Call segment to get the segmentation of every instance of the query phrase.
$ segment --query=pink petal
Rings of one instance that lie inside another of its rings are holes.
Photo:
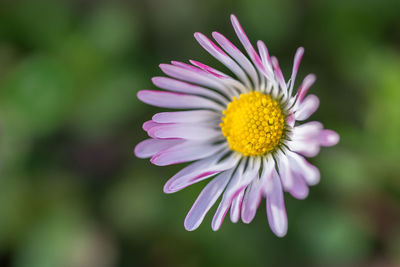
[[[222,149],[222,145],[215,145],[207,143],[201,142],[187,141],[183,143],[162,151],[153,156],[150,161],[154,164],[158,166],[163,166],[175,164],[192,161],[205,158],[210,156]]]
[[[160,64],[161,70],[166,74],[174,78],[184,81],[204,86],[210,88],[218,90],[226,95],[230,96],[229,91],[220,79],[208,73],[203,71],[199,73],[198,71],[193,70],[173,65],[165,64]]]
[[[307,93],[308,89],[312,86],[316,79],[316,77],[314,74],[310,74],[305,77],[296,94],[297,102],[299,104],[302,102],[304,98]]]
[[[193,110],[191,111],[166,112],[164,112],[155,114],[152,119],[154,122],[161,123],[194,123],[210,121],[218,119],[220,119],[222,115],[219,113],[213,111],[207,110]]]
[[[282,185],[285,191],[290,191],[292,188],[294,183],[292,173],[291,171],[289,162],[286,156],[281,152],[277,154],[277,163],[279,171],[279,176],[281,179]]]
[[[212,223],[212,229],[215,231],[219,229],[228,210],[231,205],[233,200],[250,184],[258,172],[261,164],[260,158],[250,158],[249,163],[245,171],[243,171],[246,160],[242,160],[238,168],[227,187],[220,204],[213,218]]]
[[[143,102],[155,106],[169,108],[186,109],[195,108],[193,109],[199,108],[221,110],[225,109],[222,106],[210,100],[206,99],[202,97],[178,93],[166,92],[162,91],[144,90],[139,91],[137,97]]]
[[[188,213],[185,219],[184,224],[186,230],[191,231],[197,229],[202,222],[205,216],[210,209],[218,199],[222,193],[230,179],[233,172],[233,167],[229,170],[221,173],[210,181],[207,185],[202,191],[194,203],[192,207]]]
[[[231,15],[231,21],[235,31],[240,41],[244,47],[248,54],[251,59],[256,66],[262,70],[265,71],[264,66],[259,56],[252,45],[244,31],[237,18],[233,15]]]
[[[198,95],[213,99],[218,101],[222,103],[227,103],[227,99],[225,98],[221,95],[212,90],[188,83],[176,80],[171,78],[165,77],[154,77],[153,79],[152,77],[153,84],[160,88],[167,90],[188,94],[191,94]]]
[[[212,35],[214,38],[218,43],[231,57],[237,61],[243,70],[245,70],[252,80],[255,87],[258,87],[259,82],[258,75],[254,67],[245,55],[223,35],[217,32],[213,32]]]
[[[291,82],[289,92],[289,96],[291,96],[293,91],[293,87],[296,79],[297,74],[300,64],[302,58],[304,53],[304,49],[303,47],[299,47],[296,52],[294,59],[294,61],[291,78]]]
[[[244,195],[245,188],[241,190],[233,200],[231,205],[230,214],[231,221],[234,223],[236,223],[239,221],[240,217],[240,213],[242,205],[242,203]]]
[[[160,125],[160,124],[152,120],[151,120],[144,122],[142,126],[143,130],[147,131],[149,130],[153,127]]]
[[[264,42],[259,40],[258,42],[257,40],[257,45],[261,58],[262,63],[265,67],[262,69],[261,70],[264,75],[270,80],[273,81],[274,79],[273,71],[272,66],[271,58],[270,58],[268,50]]]
[[[285,152],[288,156],[288,157],[292,170],[296,175],[300,175],[307,183],[310,186],[318,184],[320,180],[320,174],[319,170],[315,166],[311,164],[303,157],[297,154],[289,151]]]
[[[226,54],[216,45],[208,38],[204,35],[200,33],[196,32],[194,35],[196,39],[203,48],[219,61],[232,71],[245,85],[250,86],[249,80],[244,72],[241,67]]]
[[[226,74],[213,68],[198,61],[193,60],[189,60],[189,62],[195,66],[219,78],[228,78],[230,77]]]
[[[279,237],[282,237],[286,235],[288,226],[287,216],[285,206],[282,187],[281,182],[277,174],[274,170],[272,177],[272,181],[273,187],[271,191],[266,198],[266,204],[268,221],[271,229],[273,233]]]
[[[256,214],[257,209],[261,201],[263,195],[262,186],[262,180],[257,177],[256,178],[252,180],[254,181],[247,187],[244,197],[242,207],[242,211],[241,215],[243,223],[249,223],[252,221]]]
[[[287,96],[287,88],[286,83],[285,81],[281,70],[277,59],[276,57],[271,57],[272,63],[277,80],[281,88],[281,89],[285,96]]]
[[[164,187],[164,193],[173,193],[178,191],[190,185],[208,178],[223,171],[227,170],[235,166],[239,159],[236,154],[231,154],[225,159],[219,162],[218,162],[224,154],[220,153],[206,158],[193,163],[187,166],[181,170],[168,180]]]
[[[319,105],[319,99],[317,96],[313,95],[308,95],[300,105],[295,113],[295,119],[299,121],[302,121],[307,119],[318,109]]]
[[[322,130],[319,135],[319,142],[321,146],[332,146],[336,145],[339,142],[340,138],[338,134],[334,131],[330,130]]]
[[[150,138],[143,141],[136,145],[136,146],[134,150],[135,155],[140,158],[146,158],[150,157],[163,150],[171,147],[175,145],[179,144],[183,142],[182,140],[166,140],[154,139]]]

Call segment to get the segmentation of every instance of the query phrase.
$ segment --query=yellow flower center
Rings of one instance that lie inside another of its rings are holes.
[[[250,156],[263,155],[275,149],[279,143],[284,131],[285,123],[285,117],[277,101],[272,99],[270,95],[265,94],[255,91],[245,94],[241,94],[238,98],[234,97],[223,112],[222,121],[220,125],[223,134],[226,138],[231,149],[241,153],[245,156]]]

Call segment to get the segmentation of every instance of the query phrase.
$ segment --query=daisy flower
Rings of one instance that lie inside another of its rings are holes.
[[[187,162],[192,162],[168,180],[164,188],[164,193],[173,193],[195,183],[208,179],[208,184],[204,188],[188,213],[184,222],[185,229],[192,231],[198,227],[211,207],[221,198],[212,220],[212,229],[217,231],[220,227],[229,209],[231,222],[238,222],[240,218],[245,223],[251,222],[262,199],[266,198],[266,208],[269,225],[274,234],[282,238],[287,232],[288,223],[284,200],[284,191],[299,199],[305,199],[309,192],[309,186],[317,184],[320,179],[319,170],[304,158],[317,156],[321,146],[332,146],[338,143],[339,135],[331,130],[324,129],[322,124],[316,121],[300,124],[314,113],[319,105],[318,96],[306,94],[316,78],[312,73],[306,76],[294,94],[294,87],[297,73],[304,51],[301,46],[295,53],[292,73],[288,81],[285,80],[276,58],[270,56],[266,46],[262,41],[257,41],[257,50],[253,47],[236,17],[231,14],[231,21],[236,34],[246,53],[240,50],[223,35],[217,32],[212,33],[213,41],[200,33],[195,33],[194,37],[204,49],[229,69],[231,75],[227,74],[195,60],[189,60],[190,64],[174,61],[169,64],[161,64],[160,68],[169,77],[153,77],[154,85],[164,90],[143,90],[138,92],[138,97],[142,102],[159,107],[182,110],[158,113],[142,125],[150,138],[136,145],[135,155],[140,158],[149,158],[154,165],[162,166]]]

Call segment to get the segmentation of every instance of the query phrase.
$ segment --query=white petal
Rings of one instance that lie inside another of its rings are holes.
[[[263,193],[262,188],[262,181],[259,177],[255,177],[252,182],[247,188],[244,197],[243,201],[241,214],[242,220],[245,223],[249,223],[252,221],[256,214],[256,212],[262,198]]]

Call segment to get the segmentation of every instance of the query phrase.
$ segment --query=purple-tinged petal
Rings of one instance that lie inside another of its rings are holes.
[[[217,77],[218,78],[228,78],[230,77],[226,74],[211,67],[205,64],[198,61],[193,60],[189,60],[189,62],[195,66],[196,66],[201,69]]]
[[[231,21],[235,31],[240,41],[251,59],[256,66],[263,72],[265,72],[265,68],[259,56],[249,40],[247,36],[235,15],[231,15]]]
[[[236,195],[240,192],[240,189],[245,189],[245,185],[240,188],[232,188],[232,183],[233,181],[235,185],[236,184],[238,180],[242,180],[242,178],[244,170],[245,160],[242,160],[232,177],[228,186],[217,209],[217,210],[213,217],[211,225],[213,231],[216,231],[221,227],[222,223],[231,204]]]
[[[296,153],[290,151],[286,151],[292,170],[296,175],[299,175],[303,177],[303,178],[307,183],[310,186],[318,184],[320,180],[320,174],[319,170],[315,166],[311,164],[303,157]]]
[[[316,156],[319,152],[320,150],[320,146],[318,142],[314,140],[298,140],[294,141],[291,141],[287,143],[288,146],[291,151],[299,153],[307,157],[312,157]]]
[[[295,198],[300,199],[304,199],[308,196],[309,192],[309,190],[308,186],[305,181],[301,175],[296,175],[296,174],[292,172],[293,178],[293,183],[292,187],[288,192]]]
[[[224,190],[229,181],[231,177],[233,172],[233,167],[229,170],[221,173],[210,181],[207,185],[202,191],[194,203],[192,207],[188,213],[185,219],[184,224],[186,230],[191,231],[197,229],[202,222],[205,216],[210,209],[218,199]]]
[[[255,87],[257,88],[259,84],[258,74],[257,74],[256,70],[252,64],[244,54],[234,45],[223,35],[217,32],[213,32],[212,35],[214,38],[218,43],[233,59],[237,61],[244,71],[249,75],[252,80]]]
[[[316,79],[316,77],[314,74],[310,74],[305,77],[296,94],[296,97],[297,105],[302,103],[300,102],[302,102],[310,87],[312,86]]]
[[[164,112],[155,114],[152,118],[153,121],[159,123],[194,123],[205,122],[215,120],[217,120],[221,118],[221,113],[213,112],[215,111],[205,110],[193,110],[191,111],[186,111],[168,112]]]
[[[337,144],[339,142],[340,138],[338,134],[334,131],[325,129],[321,131],[319,135],[319,142],[321,146],[333,146]]]
[[[200,33],[196,32],[194,36],[201,46],[214,57],[232,71],[245,85],[250,86],[250,83],[245,73],[242,68],[214,43],[208,38],[204,35]]]
[[[175,145],[179,144],[183,142],[182,140],[166,140],[154,139],[150,138],[143,141],[136,145],[135,149],[134,150],[135,155],[140,158],[148,158],[163,150],[171,147]]]
[[[261,161],[259,158],[250,158],[247,166],[245,171],[243,171],[246,160],[243,159],[233,177],[228,185],[218,208],[213,218],[212,223],[212,229],[215,231],[219,229],[227,212],[231,205],[233,200],[250,184],[260,169]]]
[[[273,233],[279,237],[282,237],[286,235],[288,226],[287,216],[285,206],[283,192],[281,182],[275,170],[272,174],[272,184],[273,188],[269,194],[267,194],[266,201],[266,205],[268,221],[271,229]]]
[[[293,178],[288,159],[284,153],[280,152],[277,155],[277,166],[278,164],[279,175],[281,179],[282,185],[285,191],[290,191],[292,188],[294,183]]]
[[[182,123],[178,124],[169,124],[156,126],[151,128],[148,132],[149,135],[156,138],[165,139],[175,138],[191,140],[208,140],[217,138],[222,137],[221,132],[219,129],[189,123]]]
[[[308,95],[301,104],[300,104],[295,112],[295,119],[299,121],[302,121],[307,119],[318,109],[319,105],[319,99],[317,96],[310,94],[312,95]]]
[[[226,87],[222,81],[222,80],[200,69],[194,70],[185,68],[178,66],[166,64],[160,64],[161,70],[166,74],[174,78],[184,81],[200,85],[214,89],[228,96],[231,96],[231,93],[229,92],[229,88]],[[194,68],[196,67],[191,66]]]
[[[259,40],[257,43],[258,51],[259,51],[262,63],[264,66],[263,72],[266,77],[271,81],[275,81],[273,71],[272,63],[267,47],[263,41]]]
[[[297,74],[300,64],[302,58],[304,53],[304,49],[303,47],[299,47],[296,52],[295,54],[294,61],[291,78],[290,80],[291,82],[289,90],[289,97],[291,97],[292,96],[293,88],[296,78]]]
[[[287,90],[287,86],[281,70],[277,59],[276,57],[271,57],[271,59],[275,74],[278,82],[285,97],[286,97],[288,93]]]
[[[286,121],[287,125],[291,127],[293,127],[295,124],[295,120],[296,122],[295,117],[296,116],[292,113],[291,113],[287,116]]]
[[[176,80],[171,78],[165,77],[154,77],[153,79],[152,77],[153,84],[160,88],[167,90],[181,93],[198,95],[213,99],[225,104],[227,103],[227,99],[225,98],[220,94],[219,94],[212,90],[188,83]]]
[[[263,194],[262,185],[262,181],[259,177],[255,177],[257,178],[254,178],[252,183],[247,187],[244,197],[242,206],[241,217],[243,222],[246,223],[250,223],[253,219],[255,217],[257,209],[261,201]]]
[[[183,143],[162,151],[153,156],[150,161],[154,164],[158,166],[163,166],[175,164],[197,160],[202,159],[208,157],[221,150],[225,144],[221,145],[215,145],[207,143],[201,142],[188,141]]]
[[[160,91],[148,90],[139,90],[137,97],[143,102],[155,106],[168,108],[187,109],[207,109],[222,110],[225,108],[220,105],[208,99],[202,97],[177,93]]]
[[[167,181],[164,187],[164,193],[173,193],[178,191],[190,185],[208,178],[223,171],[227,170],[234,167],[237,163],[239,161],[239,157],[235,154],[231,154],[226,158],[219,162],[218,162],[225,153],[220,153],[198,161],[191,164],[182,169]]]
[[[142,126],[142,129],[146,131],[146,132],[152,128],[153,127],[160,125],[160,124],[152,120],[150,120],[145,122],[144,122]]]
[[[233,223],[237,223],[239,221],[241,212],[242,203],[244,195],[245,188],[241,190],[233,200],[231,205],[230,214],[230,218]]]

